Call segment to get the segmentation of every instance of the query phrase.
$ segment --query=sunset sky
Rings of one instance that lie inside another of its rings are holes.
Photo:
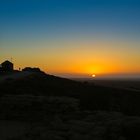
[[[35,67],[39,67],[44,71],[51,74],[70,77],[74,76],[87,77],[93,75],[93,74],[101,76],[108,75],[140,75],[140,0],[1,0],[0,3],[0,63],[6,59],[10,60],[12,58],[15,65],[15,69],[22,68],[28,66]]]

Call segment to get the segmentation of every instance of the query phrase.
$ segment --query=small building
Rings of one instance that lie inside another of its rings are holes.
[[[1,67],[2,71],[6,72],[13,71],[14,70],[14,66],[13,63],[7,60],[5,61],[2,63],[1,62]]]

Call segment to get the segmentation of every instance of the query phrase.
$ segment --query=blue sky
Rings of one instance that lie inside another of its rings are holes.
[[[45,38],[58,36],[58,37],[62,36],[63,37],[83,34],[87,35],[102,34],[113,36],[111,35],[119,35],[137,38],[140,34],[139,30],[140,20],[139,16],[140,14],[140,2],[135,0],[11,0],[4,0],[0,2],[0,20],[1,20],[0,24],[1,36],[3,35],[6,39],[7,37],[11,38],[15,36],[15,38],[22,37],[27,37],[27,31],[29,36],[33,38],[36,37],[43,37]]]

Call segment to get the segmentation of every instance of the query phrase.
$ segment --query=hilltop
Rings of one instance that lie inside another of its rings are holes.
[[[1,79],[0,86],[0,95],[1,93],[0,102],[0,118],[3,122],[0,122],[1,126],[4,131],[8,130],[8,136],[19,140],[34,139],[38,139],[63,140],[70,139],[68,140],[80,139],[85,140],[89,139],[106,140],[127,140],[131,139],[138,140],[140,137],[139,133],[140,125],[140,113],[139,109],[140,105],[140,93],[135,91],[114,88],[110,87],[98,86],[93,83],[81,82],[76,81],[47,74],[41,71],[23,71],[21,72],[13,73],[6,75]],[[0,138],[3,140],[6,140],[7,135],[1,135],[0,133]],[[17,129],[21,131],[17,135]],[[12,129],[13,134],[9,133]],[[6,138],[1,138],[3,136]]]
[[[84,109],[97,110],[119,111],[127,114],[136,115],[140,115],[139,107],[140,105],[139,101],[140,97],[140,92],[138,91],[133,91],[129,90],[110,87],[99,86],[92,83],[79,82],[72,80],[55,76],[47,74],[43,72],[30,72],[25,71],[14,74],[13,74],[6,78],[0,85],[1,96],[6,95],[23,95],[44,96],[56,96],[61,97],[59,96],[71,97],[76,98],[80,100],[80,108]]]
[[[56,94],[59,96],[60,94],[71,95],[72,95],[74,89],[80,89],[81,83],[71,80],[64,78],[63,78],[43,73],[45,72],[35,72],[27,71],[23,71],[21,72],[15,73],[1,77],[0,81],[1,81],[0,87],[1,91],[2,92],[8,94],[22,94],[41,95],[51,95]]]

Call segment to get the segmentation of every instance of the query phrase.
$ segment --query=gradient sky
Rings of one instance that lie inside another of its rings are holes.
[[[64,76],[86,76],[94,74],[99,75],[136,75],[140,74],[140,1],[138,0],[1,0],[0,3],[0,62],[1,62],[12,57],[16,69],[25,67],[26,66],[39,67],[43,70],[49,73]]]

